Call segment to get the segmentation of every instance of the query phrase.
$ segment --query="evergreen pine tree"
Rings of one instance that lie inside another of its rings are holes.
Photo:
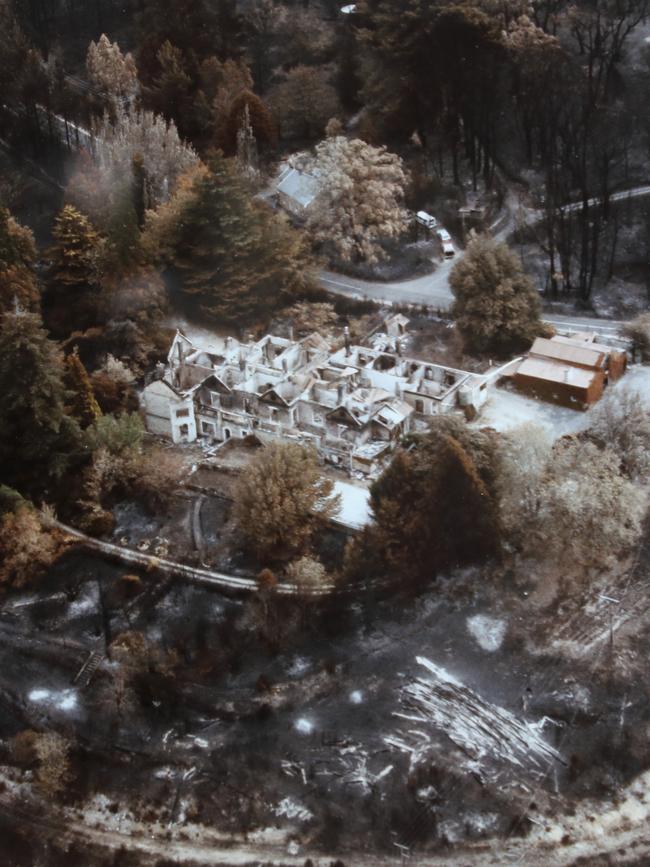
[[[83,329],[96,324],[98,320],[98,256],[102,247],[99,236],[86,216],[71,205],[66,205],[58,215],[53,226],[54,245],[49,250],[50,264],[43,301],[43,314],[48,330],[57,337],[63,338],[74,330]]]
[[[483,442],[473,444],[478,449],[475,457],[458,439],[440,430],[418,441],[412,452],[399,452],[391,464],[371,489],[371,502],[376,521],[360,544],[375,546],[386,574],[393,573],[408,582],[419,583],[433,579],[440,571],[484,560],[498,553],[500,534],[496,501],[488,484],[491,474],[490,468],[480,472],[477,464],[485,457],[479,453]]]
[[[52,232],[55,242],[50,251],[51,262],[50,281],[54,285],[79,289],[86,288],[95,282],[94,258],[99,242],[99,236],[87,218],[73,206],[67,204],[56,217]]]
[[[135,211],[138,227],[142,229],[144,224],[146,205],[146,172],[143,155],[138,151],[132,158],[132,174],[133,206]]]
[[[209,172],[198,175],[193,184],[193,194],[184,205],[176,223],[172,259],[180,275],[183,292],[187,300],[203,314],[215,319],[245,322],[267,314],[281,303],[310,284],[311,277],[309,256],[303,236],[291,229],[284,218],[275,215],[263,206],[253,205],[247,186],[237,171],[233,161],[218,156],[213,159]]]
[[[86,369],[79,357],[76,347],[74,352],[66,357],[66,379],[70,392],[71,399],[70,404],[71,415],[77,420],[82,428],[86,428],[102,415],[101,410],[95,398],[92,386]]]
[[[0,312],[13,310],[16,303],[26,309],[37,309],[40,298],[39,289],[34,270],[36,255],[36,249],[33,235],[30,230],[17,223],[6,208],[0,208]]]
[[[227,154],[236,154],[238,150],[239,135],[243,125],[249,125],[251,129],[251,135],[261,151],[274,147],[277,142],[277,135],[272,116],[268,108],[261,99],[249,90],[245,90],[234,99],[229,108],[227,120],[224,127],[220,132],[221,145]]]
[[[452,436],[444,436],[436,470],[436,491],[439,505],[436,511],[436,555],[441,567],[481,562],[498,552],[499,529],[496,503],[480,476],[474,461],[465,448]]]
[[[19,313],[4,313],[0,326],[0,392],[3,398],[3,411],[0,415],[0,466],[2,470],[2,482],[24,492],[34,492],[44,490],[48,483],[59,478],[74,459],[79,443],[79,429],[75,421],[66,414],[62,356],[55,343],[49,340],[38,315]]]
[[[106,229],[106,247],[102,263],[104,276],[110,281],[111,277],[120,276],[130,272],[140,264],[142,258],[141,241],[137,215],[133,199],[133,188],[132,184],[125,184],[123,188],[116,191]]]
[[[239,169],[245,177],[252,181],[259,175],[257,145],[250,122],[249,108],[246,104],[241,125],[237,135],[237,162]]]

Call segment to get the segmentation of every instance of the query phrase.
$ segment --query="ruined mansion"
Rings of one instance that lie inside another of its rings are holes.
[[[482,405],[487,394],[486,377],[403,356],[401,346],[407,320],[398,314],[384,322],[385,333],[376,334],[371,346],[351,345],[346,335],[345,344],[336,350],[316,332],[298,341],[268,334],[256,342],[243,343],[231,337],[191,340],[178,330],[172,344],[166,368],[144,390],[142,400],[148,431],[179,443],[204,438],[216,442],[253,435],[262,441],[277,437],[314,446],[323,459],[352,472],[373,473],[401,438],[429,416],[460,409],[473,413]]]

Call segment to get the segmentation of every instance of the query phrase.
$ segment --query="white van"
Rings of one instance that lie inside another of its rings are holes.
[[[455,255],[455,250],[453,244],[449,241],[443,241],[442,246],[443,255],[445,259],[452,259]]]
[[[429,229],[433,229],[437,226],[437,222],[436,218],[424,211],[418,211],[416,215],[416,219],[418,223],[424,226]]]
[[[442,228],[437,230],[437,234],[439,238],[442,242],[451,242],[451,237],[449,233],[446,229]]]

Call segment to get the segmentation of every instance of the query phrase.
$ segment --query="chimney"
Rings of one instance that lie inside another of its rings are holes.
[[[346,358],[350,353],[350,339],[349,330],[348,326],[345,325],[343,334],[344,334],[345,354]]]
[[[402,355],[402,342],[400,338],[401,337],[396,337],[395,344],[396,353],[400,358]]]
[[[345,392],[345,385],[342,381],[337,384],[337,405],[341,405],[343,403]]]

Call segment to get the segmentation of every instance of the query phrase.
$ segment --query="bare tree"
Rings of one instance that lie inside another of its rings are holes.
[[[152,208],[168,200],[180,176],[198,163],[198,156],[190,146],[181,141],[173,121],[168,122],[161,116],[149,111],[119,108],[116,112],[114,121],[106,114],[94,129],[96,158],[101,168],[108,173],[107,186],[122,184],[131,177],[134,158],[139,154],[142,160],[145,179],[144,184],[145,207]]]

